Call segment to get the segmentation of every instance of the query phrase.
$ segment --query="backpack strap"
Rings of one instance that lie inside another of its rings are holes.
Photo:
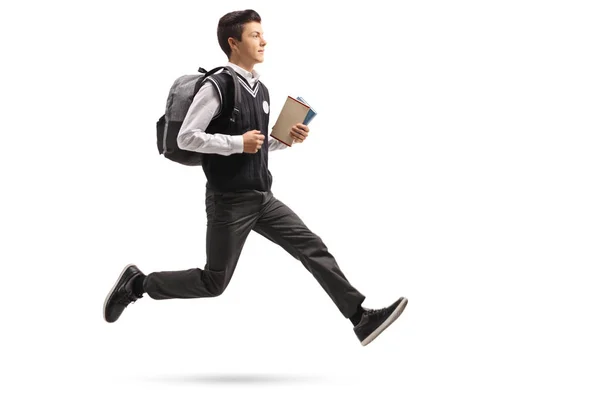
[[[237,73],[229,66],[224,67],[229,71],[233,79],[234,87],[234,108],[230,120],[234,125],[236,121],[240,115],[241,100],[240,85],[237,77]]]
[[[237,73],[229,66],[223,67],[217,67],[208,72],[204,68],[200,67],[197,71],[205,74],[203,78],[198,80],[195,87],[194,91],[193,96],[195,96],[199,89],[201,85],[207,77],[224,68],[228,70],[233,79],[234,89],[234,106],[232,114],[230,118],[231,123],[235,123],[240,116],[241,96],[239,82],[237,78]]]

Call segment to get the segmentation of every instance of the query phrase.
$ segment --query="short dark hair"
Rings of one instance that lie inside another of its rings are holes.
[[[256,11],[249,9],[245,10],[231,12],[220,18],[217,30],[218,41],[221,48],[225,53],[229,60],[232,50],[228,42],[228,38],[232,37],[241,42],[243,29],[245,24],[251,22],[256,22],[261,23],[261,17]]]

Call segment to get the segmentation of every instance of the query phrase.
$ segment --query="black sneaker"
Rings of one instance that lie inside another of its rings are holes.
[[[107,322],[111,323],[116,321],[120,316],[126,307],[131,303],[141,298],[135,295],[133,291],[133,283],[135,279],[144,274],[133,264],[128,264],[121,273],[115,284],[107,295],[104,305],[104,317]]]
[[[398,300],[388,307],[381,309],[365,309],[365,310],[359,323],[353,328],[362,345],[365,346],[373,340],[400,316],[407,304],[408,300],[401,296]]]

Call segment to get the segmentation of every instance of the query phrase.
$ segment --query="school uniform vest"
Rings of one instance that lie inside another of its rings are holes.
[[[268,129],[270,106],[270,100],[267,88],[258,80],[253,87],[240,75],[236,73],[234,77],[224,71],[220,73],[211,75],[204,84],[214,84],[221,99],[221,108],[219,113],[211,122],[205,131],[209,133],[221,133],[231,135],[241,135],[252,130],[259,130],[265,137],[261,149],[256,153],[237,153],[226,156],[215,154],[204,154],[202,166],[207,179],[206,187],[220,191],[229,192],[251,189],[263,191],[271,190],[272,176],[268,168]],[[241,97],[240,114],[234,124],[230,121],[234,104],[234,92],[233,79],[238,79]]]

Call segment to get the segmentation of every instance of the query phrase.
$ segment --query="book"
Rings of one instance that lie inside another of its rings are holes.
[[[271,136],[289,146],[293,145],[293,138],[290,134],[291,129],[295,124],[300,123],[307,125],[314,117],[316,113],[300,96],[296,99],[288,96],[284,104],[276,122],[273,127],[270,136]]]
[[[303,123],[304,125],[308,125],[317,114],[315,110],[301,97],[297,97],[297,99],[305,104],[310,107],[310,108],[306,117]]]

